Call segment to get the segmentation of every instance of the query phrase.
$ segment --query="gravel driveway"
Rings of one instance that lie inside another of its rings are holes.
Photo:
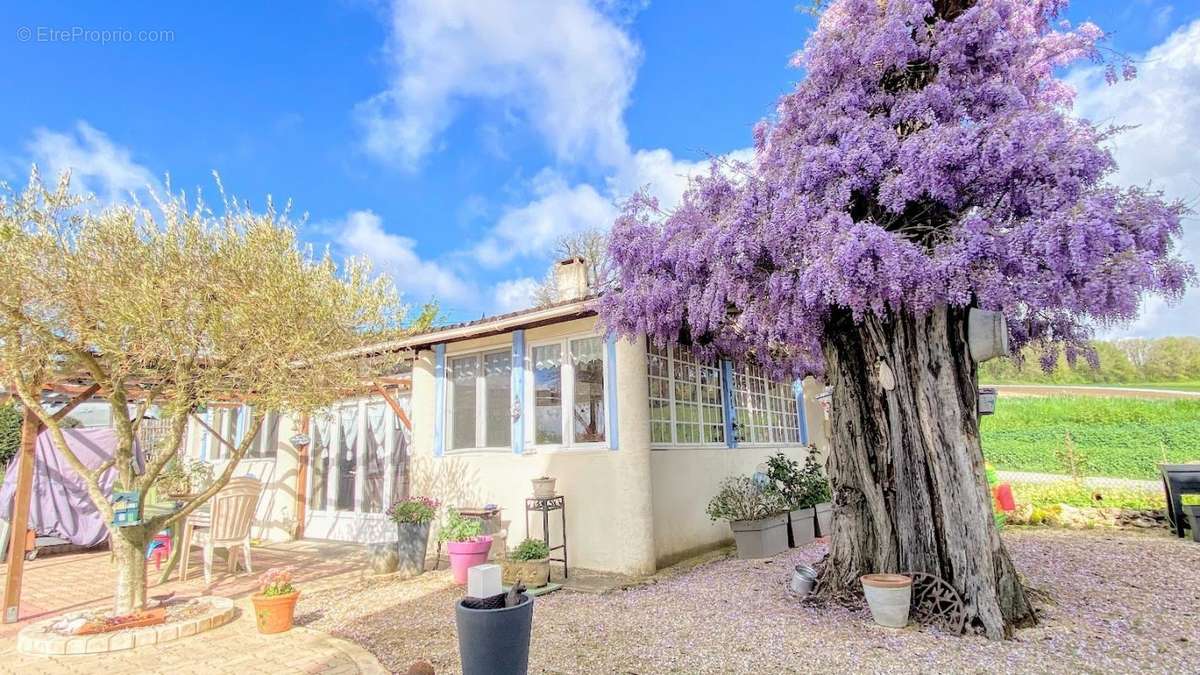
[[[1003,536],[1028,584],[1049,594],[1050,602],[1039,604],[1042,625],[1019,632],[1016,640],[994,643],[978,637],[957,637],[912,627],[899,632],[873,626],[865,610],[801,607],[783,592],[789,569],[796,561],[816,562],[825,552],[820,542],[765,561],[718,560],[647,586],[600,595],[560,592],[536,600],[530,672],[573,673],[1043,672],[1062,673],[1198,672],[1200,585],[1200,545],[1155,533],[1108,530],[1077,531],[1009,528]],[[461,594],[442,570],[410,581],[358,582],[351,586],[302,596],[297,621],[359,643],[377,655],[385,666],[402,672],[417,658],[429,659],[440,673],[459,672],[452,606]]]

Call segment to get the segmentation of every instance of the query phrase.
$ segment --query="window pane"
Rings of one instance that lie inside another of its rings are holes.
[[[333,416],[327,412],[315,414],[312,423],[312,435],[310,448],[312,468],[312,481],[309,499],[309,506],[315,510],[324,510],[327,506],[328,477],[330,462],[329,454],[334,424]]]
[[[476,379],[478,368],[478,356],[468,356],[450,359],[449,364],[451,372],[451,416],[452,420],[451,439],[451,449],[476,448]]]
[[[339,415],[341,440],[337,461],[339,470],[336,501],[336,509],[341,510],[353,510],[355,503],[357,468],[358,445],[360,441],[358,437],[358,404],[352,404],[342,408]]]
[[[562,442],[562,387],[561,376],[562,350],[561,345],[546,345],[532,348],[534,400],[534,441],[538,444],[557,444]]]
[[[365,474],[363,512],[378,513],[384,510],[385,469],[384,460],[386,435],[388,431],[386,402],[382,401],[373,401],[366,406],[367,436],[364,440],[364,453]]]
[[[649,415],[651,427],[651,442],[659,444],[668,444],[673,442],[671,423],[669,370],[667,353],[665,349],[649,343],[647,349],[648,393],[649,397]]]
[[[572,340],[570,344],[574,374],[573,437],[576,443],[595,442],[604,442],[605,436],[603,342],[600,337],[577,340]]]
[[[498,352],[484,355],[486,427],[486,447],[505,447],[510,446],[512,420],[511,413],[511,352]]]

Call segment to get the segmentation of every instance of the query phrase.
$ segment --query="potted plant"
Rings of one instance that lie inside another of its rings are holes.
[[[738,557],[743,559],[771,557],[787,549],[787,515],[788,505],[778,492],[760,484],[746,476],[727,477],[722,481],[716,494],[709,502],[706,511],[711,520],[728,520],[734,534]]]
[[[269,634],[284,632],[292,628],[295,606],[300,594],[293,584],[293,573],[287,568],[271,568],[259,578],[260,591],[251,597],[255,610],[257,626],[260,633]]]
[[[533,598],[525,593],[523,585],[517,584],[505,594],[484,598],[465,597],[457,601],[455,614],[461,667],[464,675],[525,675],[528,671],[528,661],[533,611]]]
[[[883,626],[894,628],[903,628],[907,625],[911,602],[912,580],[909,576],[897,574],[868,574],[860,578],[866,599],[874,621]]]
[[[186,461],[177,456],[173,456],[155,481],[155,487],[170,498],[183,498],[188,496],[208,485],[213,480],[213,469],[211,465],[199,460]]]
[[[809,452],[802,470],[806,502],[815,509],[816,536],[829,536],[832,531],[832,499],[830,486],[821,465],[816,459],[818,452],[815,446],[809,445]]]
[[[439,504],[438,500],[425,496],[415,496],[398,501],[391,506],[387,512],[390,519],[397,524],[398,536],[396,547],[397,555],[397,571],[406,576],[415,576],[423,573],[425,564],[430,531],[430,524],[436,515]]]
[[[800,469],[799,463],[789,458],[780,451],[767,460],[767,475],[773,489],[781,496],[788,506],[788,546],[793,548],[805,545],[815,539],[814,508],[815,503],[808,499],[804,475]]]
[[[451,509],[447,521],[439,532],[439,541],[446,542],[451,567],[455,583],[462,585],[467,582],[469,568],[486,562],[493,538],[487,535],[481,535],[482,525],[478,520],[467,518]]]
[[[549,476],[543,476],[532,479],[533,494],[534,498],[545,499],[556,497],[555,486],[556,479]]]
[[[550,567],[549,562],[549,547],[542,539],[524,539],[513,551],[509,552],[507,560],[502,562],[502,582],[508,586],[514,586],[519,582],[523,583],[530,588],[538,588],[549,584]]]

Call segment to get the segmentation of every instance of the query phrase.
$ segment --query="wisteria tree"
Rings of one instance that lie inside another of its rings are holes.
[[[1177,297],[1192,280],[1193,270],[1173,254],[1183,207],[1148,189],[1115,187],[1106,181],[1115,165],[1103,142],[1112,131],[1071,116],[1072,92],[1054,72],[1082,59],[1106,64],[1112,81],[1135,75],[1129,65],[1105,57],[1103,32],[1090,22],[1074,27],[1059,19],[1064,0],[835,0],[796,59],[806,76],[754,132],[755,158],[747,164],[723,164],[692,184],[678,208],[665,214],[650,197],[634,196],[615,225],[609,251],[617,272],[616,289],[601,300],[601,314],[611,330],[628,335],[646,334],[658,342],[688,342],[702,353],[754,359],[783,373],[821,376],[832,389],[829,473],[835,496],[834,530],[817,592],[828,600],[857,596],[863,573],[909,571],[936,574],[953,585],[965,600],[973,629],[997,640],[1035,619],[1031,605],[995,527],[978,432],[976,366],[967,346],[967,317],[971,307],[999,311],[1006,317],[1013,347],[1041,347],[1049,366],[1057,353],[1088,357],[1086,340],[1095,328],[1132,320],[1147,292]]]

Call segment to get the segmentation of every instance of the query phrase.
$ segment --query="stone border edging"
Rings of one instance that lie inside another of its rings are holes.
[[[222,626],[233,620],[238,615],[233,600],[218,596],[205,596],[212,605],[210,612],[180,622],[166,623],[161,625],[89,635],[71,636],[47,632],[46,628],[59,620],[58,616],[31,624],[21,629],[17,637],[17,648],[21,654],[54,656],[71,655],[87,655],[113,652],[151,645],[161,644],[202,633]]]

